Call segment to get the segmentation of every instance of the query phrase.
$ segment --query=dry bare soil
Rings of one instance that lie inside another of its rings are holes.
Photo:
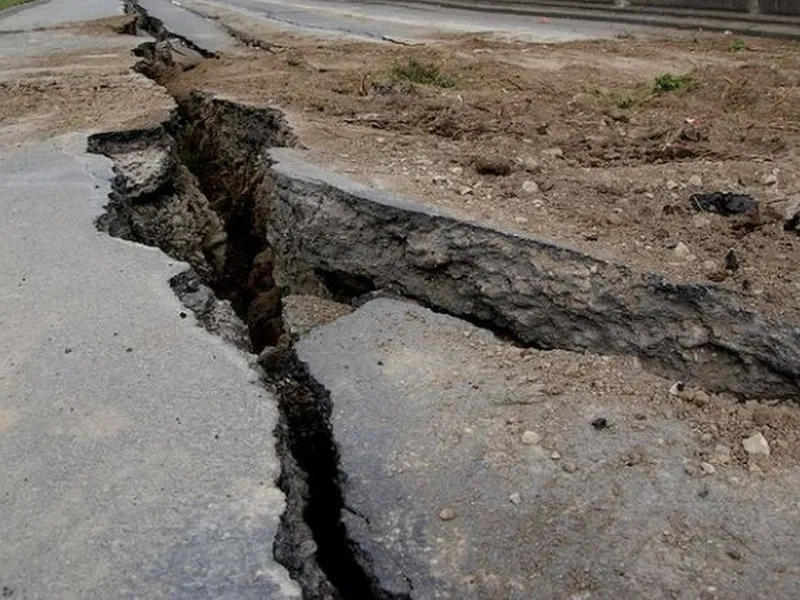
[[[712,282],[742,290],[744,303],[781,318],[797,320],[800,285],[795,269],[800,253],[797,233],[783,230],[785,204],[800,193],[797,141],[800,137],[800,94],[796,88],[800,57],[795,43],[706,34],[677,39],[632,38],[559,44],[536,44],[482,37],[451,37],[413,45],[317,40],[252,29],[246,33],[276,45],[204,62],[168,83],[176,93],[205,89],[250,102],[280,106],[288,113],[303,142],[319,160],[362,182],[392,190],[419,203],[438,206],[465,217],[540,236],[679,281]],[[732,217],[696,211],[689,198],[694,192],[734,191],[751,195],[761,204],[757,213]],[[445,85],[414,83],[397,76],[397,69],[412,62],[433,66]],[[675,82],[679,89],[661,90],[655,80],[666,75],[661,88]],[[738,266],[725,258],[732,249]]]

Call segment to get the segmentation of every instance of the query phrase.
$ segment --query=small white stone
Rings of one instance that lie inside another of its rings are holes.
[[[438,515],[442,521],[449,521],[454,519],[456,515],[454,510],[449,507],[441,509]]]
[[[542,168],[538,161],[530,157],[526,157],[520,160],[520,164],[525,171],[534,175],[539,174],[542,170]]]
[[[519,493],[512,493],[509,497],[509,501],[513,504],[518,505],[521,501],[521,497]]]
[[[462,186],[459,190],[459,194],[462,196],[468,195],[473,193],[473,189],[471,187],[467,186]]]
[[[671,386],[669,390],[669,394],[673,396],[678,396],[685,386],[683,382],[679,381],[677,381]]]
[[[539,190],[539,186],[534,181],[530,180],[523,181],[522,188],[523,192],[528,193],[537,193]]]
[[[778,181],[777,174],[773,173],[769,173],[763,177],[762,181],[764,185],[773,185],[777,184]]]
[[[701,187],[703,183],[702,178],[698,175],[695,174],[690,177],[688,181],[689,186],[697,188]]]
[[[561,457],[560,453],[557,451],[553,451],[551,454],[551,459],[555,460],[559,460]]]
[[[463,167],[457,166],[453,166],[455,167],[450,168],[450,173],[454,175],[462,175],[464,171]]]
[[[770,456],[770,448],[768,443],[764,436],[759,431],[751,436],[742,440],[742,445],[747,453],[752,456]]]
[[[707,462],[702,462],[700,466],[703,472],[708,475],[712,475],[712,474],[716,473],[716,468],[711,464]]]
[[[515,218],[515,222],[518,224],[524,224],[528,223],[528,219],[526,217],[522,217],[520,216]]]
[[[679,184],[673,180],[667,180],[666,183],[666,188],[669,190],[673,190],[678,188]]]
[[[682,260],[690,260],[690,258],[694,256],[689,248],[686,244],[682,242],[678,242],[673,251],[676,257]]]
[[[541,439],[541,435],[536,432],[530,430],[526,430],[521,437],[521,443],[528,445],[535,445],[539,443]]]

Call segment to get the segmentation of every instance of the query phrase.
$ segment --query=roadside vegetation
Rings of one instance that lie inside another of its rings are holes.
[[[29,1],[31,0],[0,0],[0,11]]]
[[[397,65],[392,70],[392,75],[394,79],[418,84],[431,85],[443,88],[450,88],[455,87],[455,80],[442,72],[439,68],[432,64],[426,64],[418,61],[417,59],[411,58],[403,65]]]

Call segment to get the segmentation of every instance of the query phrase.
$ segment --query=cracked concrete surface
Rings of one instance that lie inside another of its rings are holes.
[[[271,433],[278,417],[274,401],[258,384],[245,356],[179,315],[184,310],[166,280],[185,267],[160,252],[99,234],[92,223],[109,193],[110,161],[84,155],[85,136],[77,134],[5,156],[0,164],[3,193],[0,214],[2,300],[0,306],[2,369],[0,373],[0,449],[5,465],[0,483],[3,519],[0,523],[0,583],[24,598],[168,597],[173,598],[298,598],[298,590],[272,558],[272,543],[283,506],[283,496],[273,485],[279,469]]]
[[[150,598],[300,598],[300,589],[273,559],[273,543],[285,502],[275,483],[280,470],[273,433],[278,418],[275,398],[261,387],[249,357],[199,326],[171,289],[167,280],[187,267],[158,251],[99,233],[93,224],[107,201],[112,175],[110,160],[85,153],[87,133],[76,132],[42,141],[23,134],[30,123],[57,118],[55,114],[14,117],[0,126],[0,324],[0,451],[4,466],[0,478],[0,589],[3,597],[33,599]],[[0,19],[0,59],[4,70],[18,68],[28,56],[102,50],[106,42],[74,30],[20,31],[121,14],[120,4],[112,0],[81,2],[53,0]],[[119,106],[116,124],[151,110],[154,123],[164,115],[163,94],[140,76],[131,76],[131,85],[139,81],[148,100]],[[81,75],[72,80],[82,94],[94,81]],[[94,71],[117,73],[117,58]],[[108,124],[84,108],[85,116],[101,127]],[[5,74],[35,81],[36,73]],[[118,37],[120,46],[138,44]]]

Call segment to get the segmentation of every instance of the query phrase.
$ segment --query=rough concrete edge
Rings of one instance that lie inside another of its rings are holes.
[[[556,292],[534,287],[525,307],[536,300],[549,302],[535,309],[522,307],[515,301],[476,296],[470,285],[486,284],[489,273],[476,271],[476,279],[446,293],[442,281],[420,285],[420,273],[432,268],[407,254],[408,241],[392,241],[408,262],[404,269],[388,274],[379,255],[373,267],[356,265],[344,247],[333,251],[344,254],[326,258],[312,248],[319,240],[298,244],[287,238],[287,251],[301,254],[293,257],[315,268],[330,269],[369,278],[381,286],[399,286],[405,295],[434,308],[509,334],[526,344],[573,351],[639,355],[648,361],[660,375],[698,378],[713,391],[727,391],[746,397],[769,395],[797,398],[800,387],[800,327],[742,307],[742,294],[721,286],[692,283],[674,284],[657,274],[636,272],[626,266],[605,261],[555,243],[470,222],[403,202],[392,196],[353,185],[287,153],[272,152],[277,193],[300,198],[307,194],[339,204],[370,227],[394,224],[431,238],[436,245],[456,231],[461,238],[475,237],[497,254],[504,246],[532,265],[535,279],[526,281],[535,286],[557,286]],[[316,210],[282,201],[290,210],[298,228],[309,227],[312,238],[320,233],[302,212]],[[551,315],[545,333],[540,333],[536,315],[543,310]],[[701,340],[683,341],[681,329],[701,330]],[[576,310],[588,311],[584,325],[573,332]],[[611,314],[601,324],[598,311]],[[696,364],[698,351],[707,357]],[[560,299],[559,294],[568,294],[569,300]],[[274,230],[273,236],[286,237]]]
[[[630,268],[622,264],[603,260],[583,253],[574,248],[520,232],[499,230],[476,221],[455,216],[435,207],[414,203],[387,191],[377,190],[340,174],[334,173],[306,160],[300,150],[282,149],[270,149],[269,156],[276,163],[271,167],[275,172],[295,180],[321,186],[328,186],[368,202],[423,216],[458,221],[472,228],[498,233],[510,237],[525,240],[557,253],[568,253],[573,258],[592,262],[598,265],[612,266],[629,276],[633,273]]]

